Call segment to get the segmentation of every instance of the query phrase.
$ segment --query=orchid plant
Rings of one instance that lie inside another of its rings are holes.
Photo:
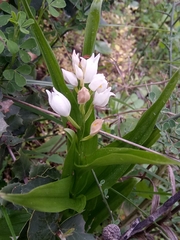
[[[137,178],[131,177],[121,183],[117,180],[129,174],[135,164],[176,164],[180,165],[177,161],[170,159],[163,155],[155,153],[148,148],[159,138],[159,131],[155,126],[159,113],[170,96],[179,78],[178,70],[171,79],[158,99],[142,116],[135,128],[121,139],[116,136],[110,135],[115,140],[105,147],[100,147],[98,143],[98,139],[97,135],[102,127],[103,119],[96,119],[95,114],[95,108],[102,108],[107,105],[110,97],[115,97],[104,75],[98,72],[98,64],[100,57],[100,53],[95,56],[94,51],[95,41],[100,19],[102,0],[93,0],[87,21],[84,44],[82,51],[82,57],[74,50],[72,54],[72,72],[60,68],[50,46],[44,36],[29,7],[27,0],[21,2],[28,17],[34,20],[32,27],[33,32],[47,66],[54,86],[52,91],[46,90],[50,107],[61,117],[63,127],[67,137],[67,151],[61,174],[60,179],[35,188],[28,193],[20,194],[14,194],[1,192],[0,197],[6,200],[25,207],[44,212],[56,213],[60,212],[63,220],[73,217],[77,212],[82,214],[86,222],[86,229],[92,232],[103,220],[107,219],[112,212],[120,206],[125,199],[121,196],[127,197],[138,182]],[[108,197],[106,205],[102,204],[102,199],[106,194],[108,190]],[[73,86],[73,90],[68,89],[67,83]],[[73,127],[71,128],[66,127],[69,121]],[[84,56],[86,55],[90,56],[87,60]]]

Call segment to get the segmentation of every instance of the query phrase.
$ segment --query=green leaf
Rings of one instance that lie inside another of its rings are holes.
[[[1,27],[7,24],[9,21],[11,17],[10,15],[1,15],[0,18],[0,27]]]
[[[83,48],[83,55],[91,55],[94,51],[94,49],[96,38],[97,33],[99,25],[101,12],[102,0],[93,0],[88,16],[85,31],[85,36]]]
[[[11,17],[10,22],[14,23],[15,24],[19,23],[17,22],[18,20],[18,14],[15,13],[17,12],[11,11]]]
[[[5,47],[3,42],[1,40],[0,42],[0,55],[2,53]]]
[[[19,53],[19,55],[21,59],[24,63],[27,63],[31,61],[31,57],[30,56],[26,51],[22,50],[20,50]]]
[[[27,50],[35,48],[37,46],[36,43],[35,39],[34,38],[30,38],[28,39],[21,44],[20,48],[25,49],[29,49]]]
[[[99,149],[92,154],[92,155],[86,157],[86,162],[89,162],[89,164],[83,165],[78,165],[78,168],[81,168],[85,170],[89,169],[89,170],[97,166],[107,166],[115,164],[165,164],[180,165],[180,162],[166,157],[166,156],[160,154],[156,154],[151,152],[147,152],[140,150],[128,148],[115,148],[111,147],[113,148],[105,148]]]
[[[26,223],[30,217],[30,214],[26,212],[28,211],[22,210],[17,212],[18,211],[12,211],[9,213],[9,217],[13,226],[16,236],[17,235],[18,237],[21,230]],[[1,228],[0,235],[0,239],[7,240],[9,240],[11,238],[12,234],[10,232],[6,222],[4,218],[0,218],[0,224]]]
[[[107,43],[108,42],[102,41],[96,41],[95,44],[95,50],[101,53],[102,54],[111,54],[112,50]]]
[[[67,134],[68,138],[72,138],[70,148],[69,146],[68,150],[65,160],[63,168],[62,177],[63,178],[65,178],[72,175],[73,174],[74,166],[74,161],[78,162],[79,158],[79,155],[76,148],[77,138],[76,134],[75,134],[72,130],[68,132],[70,132],[70,134]],[[69,129],[66,129],[66,133],[68,130]],[[74,134],[71,135],[72,131]]]
[[[56,135],[58,136],[54,136],[50,138],[50,140],[44,143],[39,147],[36,148],[35,151],[37,153],[50,152],[54,147],[55,145],[57,148],[57,144],[61,144],[60,143],[62,140],[62,136],[60,135]],[[63,148],[61,147],[56,150],[58,151],[63,151],[67,149],[63,147]]]
[[[20,31],[25,34],[29,34],[29,31],[22,27],[20,27]]]
[[[64,162],[64,158],[62,157],[57,154],[52,154],[54,155],[49,156],[47,160],[49,162],[51,162],[59,164],[63,164]]]
[[[10,52],[12,55],[16,54],[19,50],[19,46],[17,45],[18,44],[10,40],[7,40],[7,47]]]
[[[53,0],[47,0],[48,5],[50,5],[51,4]]]
[[[56,240],[56,231],[57,233],[59,229],[58,228],[59,214],[57,213],[45,213],[34,211],[29,222],[29,225],[27,234],[28,240]]]
[[[8,2],[2,2],[0,5],[0,9],[3,11],[8,13],[11,14],[11,9],[12,11],[11,6]]]
[[[19,66],[16,70],[18,72],[22,74],[26,75],[30,74],[32,69],[31,70],[31,66],[27,65],[23,65]]]
[[[93,235],[85,233],[85,222],[82,216],[82,215],[79,215],[79,214],[72,217],[71,217],[64,222],[60,225],[60,229],[62,230],[64,237],[65,237],[69,240],[95,240],[95,237],[94,239]]]
[[[22,87],[26,85],[26,78],[25,80],[24,76],[20,75],[19,73],[15,72],[15,83],[20,87]]]
[[[70,198],[69,195],[69,191],[72,185],[73,181],[72,177],[68,177],[61,180],[56,181],[52,183],[46,184],[42,186],[36,188],[25,194],[10,194],[0,193],[0,197],[6,200],[22,206],[40,211],[47,212],[60,212],[69,209],[76,210],[74,211],[80,212],[84,209],[86,202],[86,200],[84,196],[79,196],[78,198],[74,199]]]
[[[22,26],[23,22],[24,23],[26,19],[26,13],[22,11],[19,11],[17,16],[18,20],[18,25],[21,26]]]
[[[0,37],[4,40],[6,40],[6,37],[2,31],[0,29]]]
[[[59,15],[59,13],[55,8],[51,7],[51,4],[49,7],[49,13],[54,17],[58,17]]]
[[[31,163],[27,155],[22,153],[22,151],[20,157],[16,162],[15,162],[13,166],[13,170],[15,177],[19,179],[20,181],[23,180],[29,176],[29,174]]]
[[[12,80],[14,76],[14,70],[10,69],[8,69],[3,72],[3,76],[8,80]]]
[[[73,107],[72,107],[71,112],[71,116],[80,126],[81,120],[82,122],[81,114],[79,114],[79,109],[76,98],[74,96],[71,92],[66,85],[63,77],[62,72],[60,69],[59,64],[55,57],[55,56],[42,31],[35,19],[31,11],[28,3],[27,0],[23,0],[22,3],[28,17],[34,19],[34,23],[31,27],[41,52],[45,61],[53,83],[53,86],[60,92],[67,97]]]
[[[80,168],[79,171],[76,168],[76,179],[72,190],[74,195],[78,194],[82,194],[85,195],[87,200],[91,199],[99,195],[100,193],[99,189],[93,175],[91,171],[83,171],[85,170]],[[99,180],[104,180],[105,182],[102,187],[104,189],[109,188],[116,183],[118,179],[122,177],[126,174],[131,170],[133,165],[124,164],[121,164],[117,165],[110,165],[107,167],[102,167],[104,166],[98,167],[93,167],[93,169],[96,175]]]
[[[33,19],[29,19],[23,23],[22,26],[23,28],[27,28],[28,27],[34,23],[34,20]]]
[[[51,5],[52,7],[59,8],[63,8],[67,5],[66,4],[64,0],[56,0],[52,2]]]

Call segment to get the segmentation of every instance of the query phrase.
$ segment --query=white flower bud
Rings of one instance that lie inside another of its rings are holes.
[[[62,116],[67,117],[70,115],[71,107],[71,105],[69,101],[64,95],[59,92],[54,88],[53,87],[53,92],[51,92],[48,90],[46,90],[46,91],[48,95],[48,100],[51,107],[56,113]]]
[[[78,93],[78,97],[77,95],[78,100],[78,104],[85,104],[88,100],[89,102],[90,96],[89,90],[85,87],[83,87]]]
[[[69,71],[67,71],[63,69],[62,70],[63,76],[66,82],[76,87],[78,85],[78,81],[76,75],[73,73]]]
[[[90,131],[90,135],[94,135],[98,133],[101,129],[102,125],[104,121],[105,120],[99,119],[97,119],[94,121],[93,122],[91,125]]]

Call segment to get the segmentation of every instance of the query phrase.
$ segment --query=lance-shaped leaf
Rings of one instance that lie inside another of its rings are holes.
[[[83,50],[83,55],[90,55],[94,52],[94,48],[95,44],[97,31],[99,26],[101,12],[102,0],[94,0],[91,5],[91,7],[88,15],[87,24],[86,22],[85,36]]]
[[[79,165],[78,168],[89,170],[94,168],[92,167],[103,166],[107,166],[117,164],[158,164],[179,165],[180,167],[180,161],[178,161],[168,158],[164,155],[158,154],[152,152],[148,152],[140,150],[128,148],[116,148],[110,147],[112,148],[105,148],[99,149],[96,151],[91,155],[87,157],[87,162],[89,162],[89,164],[83,165]]]
[[[72,209],[78,212],[80,212],[84,209],[86,202],[86,200],[84,196],[79,196],[78,198],[74,199],[70,198],[69,195],[69,191],[72,185],[72,177],[68,177],[61,180],[38,187],[25,194],[7,194],[2,192],[0,193],[0,197],[6,200],[22,206],[40,211],[47,212],[59,212],[63,211],[67,209]]]
[[[78,175],[81,176],[78,180],[79,186],[78,185],[74,187],[74,191],[79,194],[85,194],[87,199],[90,199],[98,195],[99,195],[99,190],[95,181],[93,181],[93,177],[89,170],[93,169],[94,170],[99,180],[104,180],[105,182],[102,187],[103,189],[108,188],[115,184],[118,178],[124,176],[127,172],[131,170],[134,164],[165,164],[180,165],[180,162],[166,157],[160,154],[156,154],[151,152],[145,152],[145,151],[128,148],[104,148],[96,151],[92,154],[86,159],[89,164],[83,165],[78,165],[79,172]],[[89,174],[86,182],[82,182],[83,176]]]
[[[66,85],[61,70],[53,52],[42,31],[34,17],[32,13],[28,3],[27,4],[27,0],[23,0],[22,3],[28,17],[34,20],[34,24],[32,24],[31,28],[32,28],[34,35],[42,54],[45,61],[53,83],[53,86],[60,92],[67,97],[73,107],[71,111],[71,114],[74,120],[75,118],[78,123],[79,123],[81,119],[80,118],[79,110],[77,102],[73,95]]]

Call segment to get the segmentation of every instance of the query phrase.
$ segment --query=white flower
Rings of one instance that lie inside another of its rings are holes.
[[[93,78],[90,84],[89,83],[89,88],[93,91],[97,91],[99,93],[105,91],[108,85],[108,83],[105,78],[104,74],[96,74]]]
[[[62,70],[63,76],[66,82],[76,87],[78,85],[78,81],[76,75],[73,73],[69,71],[67,71],[63,69]]]
[[[84,75],[84,83],[90,83],[92,80],[94,76],[95,75],[97,74],[98,64],[100,58],[100,54],[98,54],[95,58],[94,56],[94,52],[91,57],[88,59],[87,60],[82,57],[81,58],[81,67],[83,71]]]
[[[99,119],[97,119],[94,121],[93,122],[91,125],[90,131],[90,135],[94,135],[98,133],[100,130],[104,121],[105,120]]]
[[[53,87],[53,92],[51,92],[48,90],[46,90],[46,91],[48,95],[48,100],[51,107],[56,113],[62,116],[67,117],[70,115],[71,107],[71,105],[69,101],[64,95],[59,92],[54,88]]]
[[[115,96],[115,94],[111,92],[111,87],[108,88],[103,92],[98,93],[96,90],[93,101],[93,103],[95,106],[102,107],[106,106],[109,100],[110,96]]]

